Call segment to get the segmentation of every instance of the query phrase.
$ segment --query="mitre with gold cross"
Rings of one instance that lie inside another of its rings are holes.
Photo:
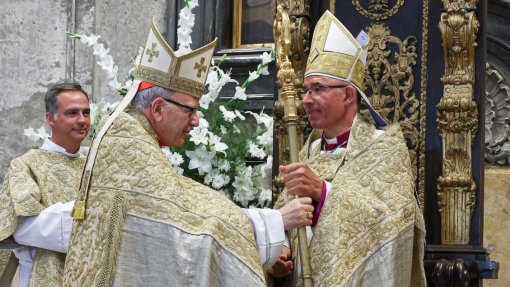
[[[204,46],[193,51],[178,54],[172,50],[157,28],[153,19],[147,40],[135,77],[135,79],[153,84],[171,90],[187,94],[200,98],[203,93],[207,77],[208,71],[216,44],[216,39],[212,42]]]

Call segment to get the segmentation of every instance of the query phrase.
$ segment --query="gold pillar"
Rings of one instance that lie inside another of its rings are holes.
[[[477,186],[472,178],[472,144],[477,131],[478,117],[477,105],[473,98],[473,88],[475,76],[475,54],[476,40],[479,24],[474,11],[478,0],[466,1],[452,1],[442,0],[446,11],[442,13],[439,25],[442,36],[442,42],[445,64],[445,73],[441,79],[444,85],[443,95],[438,106],[438,128],[442,138],[443,154],[443,173],[438,179],[438,202],[441,219],[441,238],[442,244],[468,244],[472,216],[475,204]]]

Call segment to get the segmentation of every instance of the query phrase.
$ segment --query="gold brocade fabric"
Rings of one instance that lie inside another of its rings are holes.
[[[309,247],[312,265],[314,286],[426,286],[422,260],[423,254],[425,229],[422,215],[414,197],[414,182],[411,172],[409,156],[399,125],[392,125],[381,135],[376,138],[375,127],[365,122],[359,115],[355,118],[346,150],[336,154],[320,152],[320,143],[315,150],[310,150],[310,144],[322,136],[322,131],[314,130],[300,153],[300,159],[305,162],[323,179],[332,183],[332,188],[324,204]],[[290,199],[285,190],[275,206],[281,206]],[[372,274],[377,278],[385,278],[377,283],[368,283],[373,281]],[[412,266],[405,270],[394,270],[399,266]],[[291,235],[293,246],[295,236]]]
[[[144,116],[135,112],[121,112],[101,141],[92,173],[90,186],[86,200],[86,214],[84,220],[75,220],[65,267],[64,286],[111,286],[121,281],[119,270],[126,267],[117,264],[131,264],[123,261],[122,251],[127,253],[140,252],[139,257],[146,257],[149,252],[143,253],[144,248],[150,248],[147,244],[154,239],[155,234],[137,233],[132,235],[141,240],[131,249],[126,237],[131,238],[132,231],[129,231],[129,220],[146,220],[147,224],[161,224],[183,233],[182,237],[195,236],[213,238],[212,249],[224,251],[236,258],[250,276],[255,277],[260,286],[264,285],[264,278],[251,225],[242,210],[221,194],[177,173],[173,168],[158,144],[154,131]],[[194,270],[195,266],[186,266],[186,270],[182,269],[182,274],[186,274],[187,270]],[[166,262],[179,261],[179,258],[166,258]],[[144,274],[132,273],[130,276],[142,278]],[[174,247],[179,242],[172,242]],[[191,285],[199,285],[191,281]],[[188,250],[182,250],[183,255]],[[215,256],[213,251],[210,256]]]
[[[12,160],[0,193],[0,241],[8,237],[15,231],[18,216],[32,216],[37,215],[46,208],[59,202],[65,203],[74,200],[77,195],[80,176],[85,160],[84,156],[73,158],[54,152],[41,149],[34,149],[21,156]],[[57,252],[37,249],[31,276],[30,286],[61,286],[65,255]]]

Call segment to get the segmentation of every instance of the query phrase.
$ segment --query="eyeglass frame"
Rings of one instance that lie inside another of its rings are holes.
[[[189,117],[191,118],[193,114],[194,114],[198,111],[199,107],[192,107],[185,104],[180,103],[176,101],[163,97],[162,96],[163,101],[164,99],[165,101],[178,106],[186,109],[189,113]]]
[[[344,88],[350,86],[348,85],[314,85],[307,89],[305,88],[303,89],[305,93],[304,93],[303,97],[308,95],[309,93],[310,95],[310,97],[314,98],[318,96],[319,96],[319,92],[325,89],[330,88]],[[312,89],[318,89],[318,91],[316,92],[312,92],[311,93]]]

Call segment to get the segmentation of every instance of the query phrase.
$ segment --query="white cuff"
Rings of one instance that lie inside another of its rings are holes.
[[[328,195],[331,190],[332,186],[331,182],[325,181],[324,182],[326,186],[326,195],[325,199],[326,199]]]
[[[259,255],[263,269],[266,270],[272,266],[278,259],[285,239],[285,235],[283,221],[281,214],[278,210],[253,208],[249,209],[242,209],[248,217],[253,227],[258,247]]]

